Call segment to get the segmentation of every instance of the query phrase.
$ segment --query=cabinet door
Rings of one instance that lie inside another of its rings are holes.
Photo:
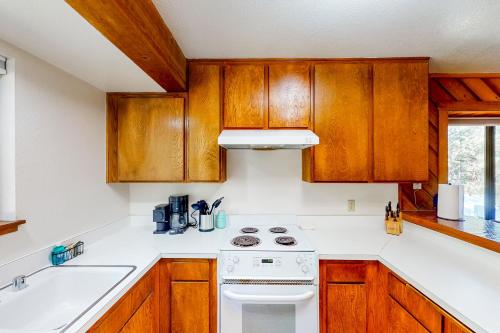
[[[138,332],[149,333],[153,333],[158,332],[158,322],[155,316],[155,302],[154,297],[151,293],[148,297],[140,307],[121,330],[120,332],[125,333],[134,333]]]
[[[190,333],[194,332],[201,333],[209,333],[210,329],[209,294],[209,282],[173,282],[171,286],[171,333]]]
[[[266,118],[267,110],[265,100],[265,65],[227,65],[224,70],[224,128],[264,128],[266,124]]]
[[[269,128],[308,128],[310,123],[310,118],[311,114],[310,109],[311,100],[310,95],[311,88],[310,81],[310,73],[309,64],[297,63],[292,64],[274,64],[269,66]]]
[[[398,302],[403,307],[428,330],[433,333],[440,333],[442,329],[442,316],[439,310],[439,308],[426,297],[409,284],[404,282],[397,278],[391,273],[388,278],[388,287],[390,296]]]
[[[452,317],[447,314],[445,314],[444,321],[444,333],[471,333],[474,332],[462,324]]]
[[[372,95],[371,64],[354,64],[334,63],[315,65],[315,84],[314,101],[315,105],[314,120],[314,131],[319,137],[321,143],[313,148],[312,159],[313,181],[324,182],[364,182],[370,180],[371,170],[371,135]]]
[[[184,180],[184,99],[168,97],[122,97],[118,102],[118,175],[119,181],[175,181],[179,182]]]
[[[395,301],[391,298],[389,298],[389,321],[388,325],[389,329],[389,332],[396,333],[406,333],[410,332],[415,333],[428,333],[428,331],[402,307]]]
[[[344,333],[365,333],[367,329],[367,300],[365,286],[364,284],[342,284],[330,283],[327,287],[327,333],[343,332]]]
[[[221,88],[220,69],[219,65],[213,65],[191,64],[189,68],[189,95],[187,143],[187,181],[194,182],[216,182],[225,181],[225,166],[226,168],[225,150],[218,145],[217,138],[222,129],[221,98]]]
[[[88,330],[88,332],[95,333],[139,332],[158,332],[159,324],[159,315],[158,266],[156,265],[143,277],[109,310]]]
[[[216,260],[194,259],[163,259],[160,263],[160,313],[165,315],[160,316],[160,331],[171,333],[216,333],[217,329],[217,293]]]
[[[374,118],[374,180],[383,182],[408,181],[427,181],[428,175],[428,63],[424,62],[412,63],[377,63],[373,65],[374,74]]]

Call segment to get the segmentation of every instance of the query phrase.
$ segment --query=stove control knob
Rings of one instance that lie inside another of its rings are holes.
[[[307,265],[302,265],[301,268],[303,273],[308,273],[309,271],[309,266]]]
[[[226,267],[227,272],[230,273],[234,271],[234,265],[230,264],[229,263]]]
[[[296,259],[297,264],[299,264],[303,263],[304,259],[302,258],[304,257],[298,256]]]
[[[235,256],[232,258],[233,263],[237,264],[238,262],[239,264],[239,257]]]

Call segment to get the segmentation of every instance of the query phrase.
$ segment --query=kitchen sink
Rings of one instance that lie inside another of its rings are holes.
[[[104,266],[82,265],[63,265],[46,267],[27,276],[26,281],[27,288],[16,290],[11,284],[0,288],[0,332],[64,332],[115,287],[135,270],[136,266]]]

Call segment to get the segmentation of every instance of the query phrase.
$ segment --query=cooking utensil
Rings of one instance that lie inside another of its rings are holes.
[[[211,207],[210,212],[209,210],[208,214],[212,214],[213,210],[219,206],[224,198],[225,197],[222,197],[220,198],[215,201],[214,202]]]

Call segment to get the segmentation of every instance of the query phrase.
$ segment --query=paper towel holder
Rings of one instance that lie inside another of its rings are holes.
[[[438,184],[438,193],[437,216],[439,218],[454,221],[464,221],[464,185],[453,185],[449,183],[447,184]]]

